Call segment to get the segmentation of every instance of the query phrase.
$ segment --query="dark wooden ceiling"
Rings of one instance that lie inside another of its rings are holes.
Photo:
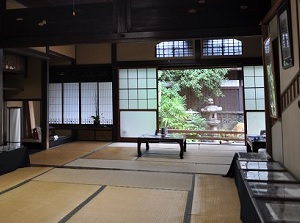
[[[17,0],[26,8],[5,10],[5,4],[0,5],[2,9],[1,15],[2,25],[0,31],[0,47],[20,47],[99,42],[117,42],[174,39],[213,37],[246,36],[252,36],[261,35],[260,23],[271,7],[271,0],[150,0],[54,0]]]

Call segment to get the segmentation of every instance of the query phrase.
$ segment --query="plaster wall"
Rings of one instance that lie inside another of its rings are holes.
[[[111,45],[109,44],[85,44],[81,45],[77,45],[76,48],[76,63],[80,65],[81,64],[107,64],[111,63]]]
[[[120,61],[144,61],[155,60],[155,47],[158,42],[137,42],[135,43],[118,43],[117,46],[117,60]]]
[[[300,152],[300,109],[298,106],[298,102],[300,99],[300,95],[282,115],[283,143],[284,152],[283,156],[284,160],[283,164],[299,179],[300,179],[300,161],[299,163]]]
[[[282,139],[282,125],[281,121],[279,121],[275,123],[275,124],[272,128],[272,129],[271,133],[273,137],[272,138],[272,157],[273,159],[282,163],[284,162],[283,157]]]
[[[75,46],[73,45],[70,45],[66,46],[53,46],[49,47],[49,50],[53,51],[60,54],[64,55],[68,57],[76,59],[74,58],[76,57],[75,50]]]
[[[20,89],[21,90],[7,91],[5,93],[5,99],[8,100],[20,100],[24,99],[28,100],[33,99],[31,100],[41,99],[41,61],[38,59],[32,58],[28,58],[28,72],[26,76],[18,74],[7,74],[5,78],[5,82],[6,86]]]
[[[282,160],[284,165],[297,177],[300,179],[300,164],[299,160],[300,154],[300,139],[299,135],[300,129],[300,110],[298,106],[298,102],[300,99],[299,95],[287,109],[282,112],[281,119],[278,119],[276,123],[272,128],[272,140],[273,152],[277,160],[281,161]],[[282,94],[299,71],[299,44],[298,27],[299,23],[298,18],[298,10],[296,0],[291,0],[291,8],[292,28],[293,52],[294,60],[294,66],[287,69],[283,69],[281,63],[281,58],[279,58],[280,66],[280,89]],[[280,156],[280,138],[282,138],[282,158]],[[272,32],[276,31],[274,26],[271,26]],[[280,54],[281,56],[281,49],[279,49]],[[279,127],[281,125],[281,132]]]

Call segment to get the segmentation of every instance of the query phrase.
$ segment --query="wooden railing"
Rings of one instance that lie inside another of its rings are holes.
[[[218,131],[206,130],[184,130],[172,129],[168,129],[168,133],[176,133],[185,134],[187,139],[197,139],[201,141],[210,140],[229,141],[245,141],[245,132],[241,131],[222,130]]]

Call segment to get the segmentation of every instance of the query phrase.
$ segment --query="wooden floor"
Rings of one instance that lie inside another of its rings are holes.
[[[233,179],[221,176],[227,172],[235,152],[246,151],[245,145],[206,145],[188,144],[184,159],[180,159],[178,144],[150,144],[149,152],[142,148],[142,157],[137,157],[136,143],[82,142],[72,142],[30,155],[31,167],[19,169],[13,172],[0,176],[0,210],[1,222],[11,223],[22,222],[38,223],[57,222],[97,222],[113,223],[124,222],[133,223],[137,222],[150,223],[173,223],[178,222],[182,223],[239,222],[240,210],[237,192]]]

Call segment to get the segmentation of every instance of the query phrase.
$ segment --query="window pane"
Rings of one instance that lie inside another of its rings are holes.
[[[148,109],[147,102],[147,100],[139,100],[139,107],[137,108],[142,109]]]
[[[156,69],[154,68],[150,68],[148,69],[147,70],[147,78],[152,79],[156,79]]]
[[[138,107],[138,100],[129,100],[129,109],[137,109]]]
[[[194,52],[193,46],[193,42],[191,41],[168,41],[164,42],[160,42],[160,43],[156,45],[156,56],[157,58],[166,57],[188,57],[193,56],[193,50]]]
[[[153,100],[155,99],[151,100],[148,100],[148,109],[157,109],[157,100]]]
[[[113,124],[113,106],[112,87],[112,83],[110,82],[100,82],[99,85],[99,108],[101,117],[100,122],[100,124]]]
[[[244,77],[244,86],[247,87],[255,87],[254,78],[252,77]]]
[[[256,110],[256,105],[255,100],[246,99],[245,102],[245,109],[248,110]]]
[[[256,98],[259,99],[264,99],[264,89],[262,88],[256,88]]]
[[[64,91],[63,89],[64,96],[63,94],[64,101],[63,105],[64,109],[63,116],[63,123],[66,124],[79,124],[79,84],[77,83],[65,83],[64,86]]]
[[[124,79],[119,79],[120,83],[121,82],[129,81],[129,85],[124,88],[119,90],[120,109],[148,109],[149,102],[148,101],[149,99],[153,99],[157,102],[157,79],[156,68],[143,68],[141,69],[129,69],[128,72],[132,78]],[[125,99],[129,100],[126,104]],[[118,71],[124,70],[123,68]],[[126,86],[123,83],[122,86]]]
[[[119,87],[120,89],[124,88],[128,88],[128,80],[126,79],[119,79]]]
[[[242,55],[242,43],[240,40],[234,39],[204,39],[202,42],[202,55],[205,56],[223,56]]]
[[[129,98],[128,94],[128,90],[119,90],[119,97],[121,100],[128,99]]]
[[[257,105],[257,110],[265,110],[265,103],[264,99],[257,99],[256,103]]]
[[[137,84],[137,79],[129,79],[129,88],[137,88],[138,87]]]
[[[129,99],[137,99],[138,97],[138,95],[137,90],[129,90]]]
[[[262,130],[265,130],[265,113],[263,112],[247,112],[247,130],[248,134],[260,134],[261,129]]]
[[[253,67],[249,66],[245,66],[247,67],[244,67],[243,71],[244,69],[244,77],[249,77],[247,76],[253,77],[254,76],[254,72]]]
[[[263,77],[255,77],[255,83],[256,87],[264,87],[264,81]]]
[[[62,124],[62,84],[60,83],[53,83],[49,84],[49,124]]]
[[[125,69],[120,69],[119,72],[119,78],[121,79],[124,78],[122,79],[127,79],[127,70]]]
[[[138,77],[139,79],[143,79],[147,78],[147,69],[138,69]]]
[[[94,116],[96,115],[97,101],[97,96],[98,98],[97,91],[97,83],[95,82],[91,82],[93,83],[82,83],[81,86],[81,123],[84,124],[93,124],[93,119],[91,118],[92,114]]]
[[[255,99],[255,88],[250,88],[252,89],[245,89],[245,99]]]
[[[147,79],[139,79],[138,82],[138,88],[147,88]]]
[[[137,137],[144,133],[154,133],[154,132],[156,128],[157,118],[156,111],[121,111],[120,114],[120,136],[123,137]],[[143,123],[143,125],[140,124]]]
[[[129,69],[128,72],[128,78],[131,79],[137,79],[137,69]]]
[[[151,99],[156,99],[157,97],[156,90],[152,89],[149,89],[148,92],[148,98]]]
[[[141,90],[138,90],[138,99],[147,99],[147,90],[145,89]]]
[[[128,109],[129,108],[128,104],[128,100],[119,100],[119,108],[122,109]]]
[[[157,87],[156,84],[157,84],[156,79],[148,79],[148,88],[156,88]]]
[[[255,66],[254,68],[255,72],[255,76],[256,76],[259,77],[257,76],[263,77],[264,71],[263,70],[263,66]]]

